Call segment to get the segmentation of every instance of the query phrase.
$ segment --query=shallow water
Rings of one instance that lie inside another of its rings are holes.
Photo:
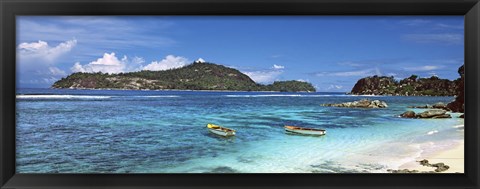
[[[84,90],[19,89],[17,95],[17,172],[22,173],[201,173],[205,172],[276,173],[304,173],[385,172],[415,158],[420,154],[436,151],[463,139],[463,132],[453,126],[463,124],[463,119],[456,118],[432,120],[402,119],[397,116],[407,110],[407,106],[451,102],[454,97],[415,97],[353,96],[336,93],[299,93],[158,91]],[[390,107],[385,109],[368,109],[323,107],[319,104],[353,101],[364,98],[385,100]],[[283,129],[284,124],[327,129],[327,135],[318,137],[287,134]],[[237,136],[230,138],[222,138],[209,133],[204,126],[208,123],[213,123],[237,130]]]

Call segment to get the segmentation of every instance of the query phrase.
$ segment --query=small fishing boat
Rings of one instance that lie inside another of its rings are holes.
[[[234,136],[235,134],[235,130],[227,128],[212,124],[207,124],[207,129],[208,127],[209,131],[215,134],[226,137],[230,136]]]
[[[326,134],[326,130],[320,129],[306,128],[294,126],[284,126],[285,130],[285,131],[290,132],[301,134],[312,135],[324,135]]]

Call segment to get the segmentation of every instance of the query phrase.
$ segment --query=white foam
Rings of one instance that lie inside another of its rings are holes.
[[[158,96],[131,96],[134,97],[149,98],[172,98],[179,97],[181,96],[171,95],[162,95]]]
[[[432,130],[434,131],[430,131],[426,134],[428,135],[432,135],[439,132],[438,130]]]
[[[463,128],[465,126],[463,125],[455,125],[457,126],[453,126],[453,128]]]
[[[107,99],[112,97],[110,96],[99,96],[81,95],[16,95],[16,98],[19,99]]]

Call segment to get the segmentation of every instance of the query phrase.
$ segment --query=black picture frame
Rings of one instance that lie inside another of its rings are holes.
[[[13,188],[398,188],[453,188],[472,189],[480,187],[479,180],[479,125],[479,100],[480,8],[479,0],[106,0],[102,1],[88,0],[0,0],[0,55],[1,59],[0,94],[0,185],[2,189]],[[465,107],[468,114],[465,119],[465,174],[15,174],[15,60],[16,56],[15,17],[20,15],[465,15],[465,94],[466,102]]]

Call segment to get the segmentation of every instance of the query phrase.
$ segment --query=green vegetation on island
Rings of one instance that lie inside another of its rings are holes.
[[[277,81],[272,84],[264,85],[256,83],[248,76],[235,69],[211,63],[203,63],[195,62],[195,63],[179,68],[161,71],[141,71],[115,74],[101,73],[82,73],[78,72],[70,75],[55,82],[51,87],[55,88],[86,89],[123,89],[140,90],[144,89],[153,90],[219,90],[242,91],[271,91],[294,92],[316,92],[315,88],[310,83],[299,81]]]

